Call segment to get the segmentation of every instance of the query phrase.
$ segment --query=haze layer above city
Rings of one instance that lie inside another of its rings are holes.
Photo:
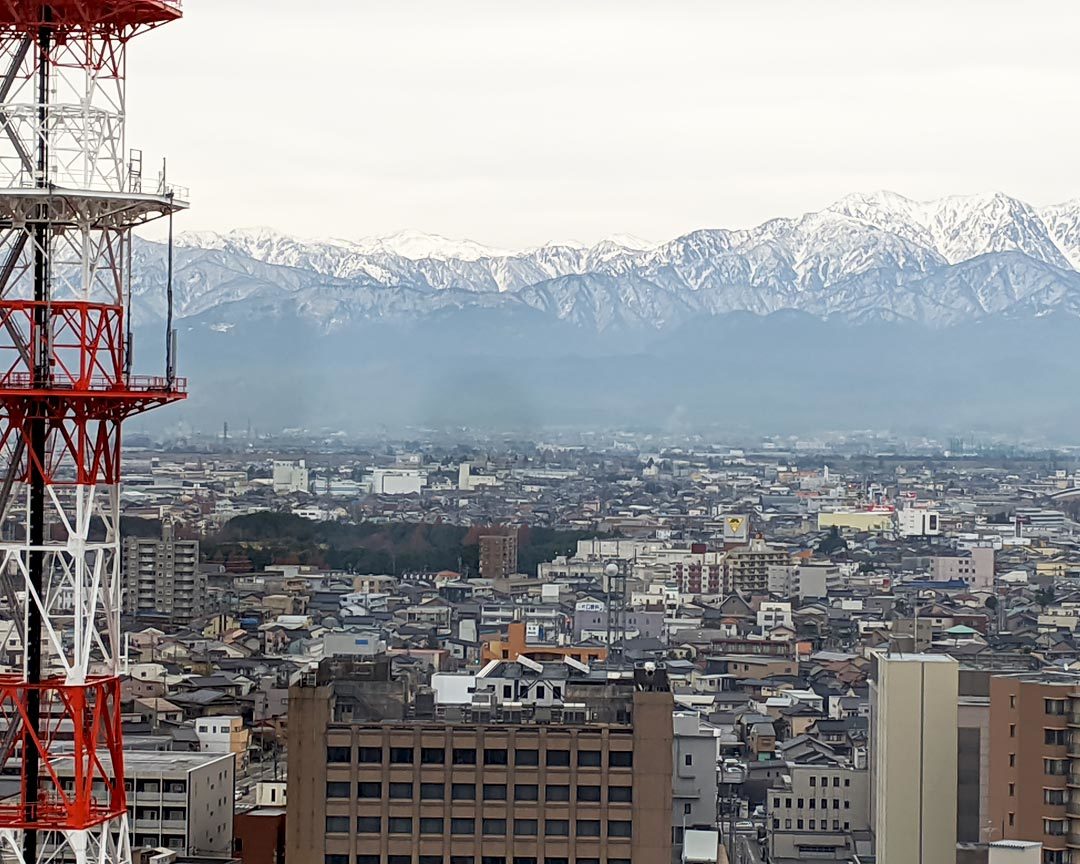
[[[261,428],[336,426],[351,432],[461,426],[499,430],[614,427],[667,431],[802,432],[873,426],[906,432],[957,433],[978,430],[1068,442],[1080,412],[1060,399],[1080,370],[1075,346],[1080,327],[1080,201],[1039,208],[1003,194],[952,197],[924,203],[879,191],[846,196],[821,211],[774,219],[749,229],[703,229],[658,244],[619,234],[591,246],[566,242],[513,251],[409,231],[366,240],[303,240],[265,229],[181,233],[175,257],[176,310],[183,347],[182,367],[196,385],[188,406],[161,419],[213,430],[225,422]],[[144,241],[136,247],[134,314],[142,345],[161,344],[166,247]]]

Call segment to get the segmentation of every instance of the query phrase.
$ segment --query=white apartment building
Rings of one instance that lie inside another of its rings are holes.
[[[234,754],[238,766],[242,768],[246,766],[248,757],[248,749],[250,745],[250,730],[244,726],[242,718],[238,716],[207,716],[196,719],[195,732],[199,742],[201,753]]]
[[[310,488],[310,473],[304,460],[293,461],[274,460],[272,466],[273,490],[275,494],[288,494],[296,492],[308,492]]]

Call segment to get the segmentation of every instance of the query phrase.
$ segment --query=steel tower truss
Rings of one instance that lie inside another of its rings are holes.
[[[120,720],[120,565],[119,500],[121,425],[131,415],[183,398],[185,387],[170,365],[161,378],[131,374],[128,322],[132,228],[186,207],[186,195],[160,178],[150,191],[143,188],[141,156],[129,154],[125,137],[126,48],[132,37],[181,16],[179,0],[0,0],[0,606],[15,623],[21,662],[0,672],[0,771],[20,776],[20,795],[0,803],[0,862],[76,861],[100,864],[131,861]]]

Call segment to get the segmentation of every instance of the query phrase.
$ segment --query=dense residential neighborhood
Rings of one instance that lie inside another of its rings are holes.
[[[873,784],[913,763],[878,740],[889,723],[911,735],[912,718],[891,719],[912,685],[942,711],[928,731],[948,772],[929,787],[943,840],[962,862],[983,862],[1005,840],[1040,844],[1041,861],[1066,861],[1080,827],[1071,817],[1072,711],[1080,717],[1080,523],[1080,477],[1071,454],[859,454],[860,447],[648,448],[620,440],[613,445],[524,445],[459,448],[400,446],[369,453],[313,443],[303,457],[246,447],[134,453],[124,501],[123,621],[128,637],[123,704],[135,845],[253,862],[297,860],[317,837],[327,862],[428,859],[547,860],[870,861],[886,832],[875,809]],[[145,804],[144,790],[176,783],[198,795],[198,776],[227,762],[231,817],[202,825],[193,806]],[[585,761],[563,770],[566,748],[585,759],[589,749],[634,768],[634,791],[592,803]],[[1057,707],[1015,742],[1019,699],[1044,713],[1041,693]],[[1050,759],[1037,789],[1014,765]],[[922,686],[905,677],[908,666],[920,666]],[[438,782],[437,806],[419,792]],[[146,751],[183,754],[149,763]],[[13,624],[4,638],[10,652],[19,639]],[[486,800],[482,825],[471,798]]]

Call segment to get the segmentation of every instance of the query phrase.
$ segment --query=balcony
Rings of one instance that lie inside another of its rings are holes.
[[[1074,832],[1070,831],[1066,836],[1067,845],[1071,848],[1080,849],[1080,832]]]
[[[1067,776],[1067,786],[1080,788],[1080,771],[1074,771],[1069,772]]]
[[[1072,819],[1080,819],[1080,798],[1073,800],[1070,798],[1066,803],[1066,815]]]

